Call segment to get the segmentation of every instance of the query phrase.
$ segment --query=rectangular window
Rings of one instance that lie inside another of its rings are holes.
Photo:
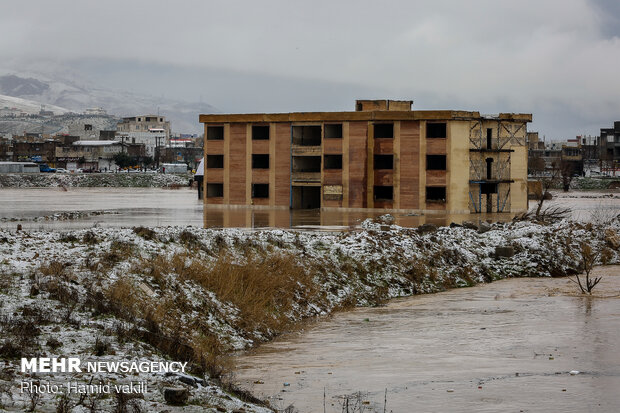
[[[269,184],[252,184],[252,198],[269,198]]]
[[[446,170],[446,155],[427,155],[426,160],[426,169],[429,170]]]
[[[393,123],[382,123],[378,124],[374,124],[374,138],[393,138],[394,136],[394,132]]]
[[[321,156],[294,156],[292,159],[292,172],[321,172]]]
[[[446,187],[441,186],[443,187],[426,187],[426,198],[427,202],[446,202]]]
[[[252,168],[255,169],[269,169],[269,154],[252,154]]]
[[[492,149],[492,128],[487,128],[487,149]]]
[[[377,170],[382,169],[386,170],[390,170],[393,169],[393,155],[384,155],[380,154],[382,155],[374,155],[374,169]]]
[[[292,141],[293,145],[308,146],[317,146],[321,145],[321,126],[307,125],[302,126],[292,126]]]
[[[333,139],[338,139],[342,138],[342,124],[325,124],[324,127],[324,137],[330,139],[335,138]]]
[[[447,138],[447,130],[445,121],[440,123],[426,123],[426,138]]]
[[[270,127],[267,125],[253,125],[252,128],[252,139],[255,140],[267,140],[269,139],[270,131]]]
[[[206,166],[209,169],[219,169],[224,167],[224,155],[207,155]]]
[[[324,155],[324,169],[342,169],[342,155]]]
[[[222,126],[207,126],[207,140],[223,140],[224,138],[224,127]]]
[[[223,184],[221,183],[207,183],[206,194],[207,198],[216,198],[223,197]]]
[[[393,200],[393,186],[374,186],[374,200],[379,201],[389,201]]]
[[[493,183],[484,183],[486,184],[481,184],[481,194],[493,194],[498,193],[498,185]]]

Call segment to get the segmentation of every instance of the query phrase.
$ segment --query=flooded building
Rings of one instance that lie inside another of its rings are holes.
[[[204,152],[205,160],[205,204],[258,205],[298,209],[317,208],[377,209],[407,211],[443,211],[457,213],[514,212],[527,210],[527,124],[532,118],[531,114],[502,113],[490,116],[482,115],[478,112],[443,110],[421,111],[411,109],[412,101],[374,100],[358,100],[354,112],[329,112],[258,114],[211,114],[199,116],[205,128]]]

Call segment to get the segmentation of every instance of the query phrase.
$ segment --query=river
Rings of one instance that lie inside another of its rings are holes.
[[[235,359],[237,383],[259,396],[268,398],[275,406],[282,408],[292,404],[301,412],[322,412],[325,392],[325,412],[342,412],[348,395],[350,411],[383,412],[386,398],[386,412],[417,412],[580,411],[620,412],[620,351],[620,266],[595,268],[596,273],[604,276],[591,298],[577,293],[577,286],[567,278],[512,279],[436,294],[394,300],[384,307],[355,309],[309,325],[303,331],[286,335]],[[363,410],[354,410],[354,404],[359,401]]]
[[[203,214],[203,203],[197,199],[196,191],[186,187],[174,189],[148,188],[71,188],[6,188],[0,189],[0,228],[15,228],[16,224],[10,219],[19,219],[23,229],[53,229],[64,230],[96,226],[109,227],[153,226],[181,225],[204,226],[211,228],[233,227],[248,228],[281,228],[343,230],[357,227],[364,219],[382,215],[382,211],[355,212],[336,210],[290,210],[286,208],[265,208],[208,206],[206,220]],[[572,207],[574,219],[588,220],[593,211],[620,211],[620,197],[616,194],[595,192],[561,194],[548,204]],[[453,222],[488,220],[493,221],[506,221],[512,219],[512,214],[415,214],[393,213],[397,225],[413,227],[426,223],[447,225]],[[86,215],[71,219],[53,219],[53,214],[76,211],[87,212],[106,211],[103,215]]]

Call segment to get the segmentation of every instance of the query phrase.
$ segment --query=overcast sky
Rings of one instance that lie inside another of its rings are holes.
[[[508,111],[534,113],[534,123],[528,128],[554,139],[567,138],[581,133],[592,134],[620,119],[620,0],[556,0],[382,1],[182,1],[113,1],[26,0],[3,5],[0,15],[0,55],[9,64],[37,67],[47,66],[70,67],[75,72],[102,85],[175,98],[206,102],[225,112],[245,112],[319,110],[353,110],[355,98],[412,98],[416,109],[461,109],[495,113]]]

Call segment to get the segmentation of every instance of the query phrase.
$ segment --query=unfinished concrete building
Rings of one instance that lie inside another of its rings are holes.
[[[205,128],[205,204],[257,205],[298,209],[315,208],[379,209],[405,211],[443,211],[455,213],[518,212],[527,210],[527,123],[532,121],[531,114],[502,113],[494,116],[484,116],[477,112],[441,110],[437,111],[411,111],[411,101],[373,100],[358,100],[354,112],[333,112],[254,114],[211,114],[199,116]]]

